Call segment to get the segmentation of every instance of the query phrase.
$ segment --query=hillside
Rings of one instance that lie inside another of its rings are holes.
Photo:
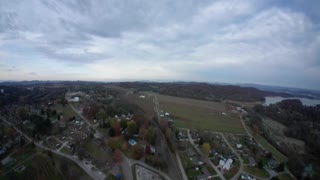
[[[217,101],[229,100],[245,102],[249,102],[264,101],[265,96],[283,96],[287,97],[290,96],[289,94],[264,91],[249,87],[243,87],[231,85],[216,85],[204,83],[156,83],[134,82],[126,82],[122,83],[119,83],[119,86],[126,88],[131,88],[140,91],[151,91],[166,95],[191,98],[204,100]]]

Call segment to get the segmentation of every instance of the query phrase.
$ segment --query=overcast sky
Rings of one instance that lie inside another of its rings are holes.
[[[100,0],[0,0],[0,80],[87,80],[110,81],[142,80],[173,81],[179,80],[188,81],[239,83],[255,83],[316,89],[320,89],[320,0],[222,0],[218,1],[200,0]]]

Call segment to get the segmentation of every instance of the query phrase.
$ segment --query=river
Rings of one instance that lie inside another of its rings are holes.
[[[277,103],[283,101],[281,100],[290,99],[298,99],[304,104],[302,105],[311,106],[316,106],[318,103],[320,106],[320,100],[318,99],[312,99],[304,98],[294,97],[290,98],[278,97],[267,97],[266,96],[264,105],[268,105]]]

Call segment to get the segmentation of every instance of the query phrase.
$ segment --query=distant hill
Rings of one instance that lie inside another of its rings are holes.
[[[317,98],[315,99],[320,99],[320,91],[318,90],[312,90],[297,88],[284,87],[276,86],[263,85],[255,84],[239,84],[239,86],[244,87],[253,87],[260,90],[265,91],[278,92],[285,93],[289,94],[293,96],[310,98],[312,99]]]
[[[185,83],[187,82],[179,83],[157,83],[135,82],[123,82],[118,85],[125,88],[132,88],[141,91],[151,91],[156,92],[162,94],[175,96],[206,100],[215,101],[231,100],[236,101],[249,102],[264,101],[266,96],[275,96],[290,97],[291,95],[286,93],[272,92],[268,91],[264,91],[251,87],[243,87],[232,85],[219,85],[203,83]]]
[[[151,91],[156,92],[162,94],[183,97],[205,100],[216,101],[232,100],[235,101],[249,102],[264,101],[266,96],[274,96],[291,97],[296,96],[313,98],[316,94],[311,97],[309,91],[297,89],[268,86],[251,84],[232,85],[224,84],[214,84],[194,82],[169,82],[163,83],[147,81],[141,82],[122,82],[114,83],[106,82],[84,81],[15,81],[9,81],[5,82],[1,82],[0,85],[11,86],[60,86],[81,85],[88,86],[92,85],[113,84],[118,85],[122,87],[128,88],[132,88],[139,91]],[[319,95],[320,98],[320,92]]]

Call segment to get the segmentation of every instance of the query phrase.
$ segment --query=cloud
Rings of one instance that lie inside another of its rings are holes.
[[[38,74],[34,72],[30,72],[29,75],[35,76],[39,75]]]
[[[303,6],[297,1],[292,1],[222,0],[209,1],[187,0],[168,1],[170,0],[150,1],[143,0],[137,1],[90,1],[55,1],[32,0],[28,1],[0,1],[0,60],[3,65],[24,67],[24,72],[35,72],[39,78],[54,78],[49,75],[55,73],[55,77],[64,78],[71,78],[67,73],[75,74],[71,79],[84,78],[105,80],[109,79],[184,80],[267,83],[269,84],[301,86],[319,88],[320,81],[312,77],[320,77],[319,57],[320,41],[320,14],[312,9],[313,3],[306,2]],[[297,72],[301,72],[298,77]]]

